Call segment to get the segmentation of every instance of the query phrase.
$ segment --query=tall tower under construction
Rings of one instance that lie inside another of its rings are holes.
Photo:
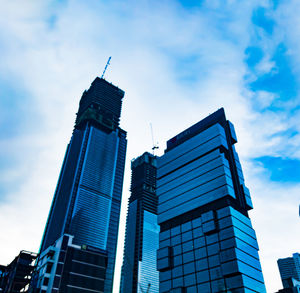
[[[159,227],[157,223],[157,207],[156,184],[156,174],[157,166],[156,157],[148,153],[144,153],[143,155],[132,161],[131,166],[132,171],[131,186],[131,195],[129,199],[128,211],[126,225],[125,243],[122,269],[121,276],[120,293],[142,292],[159,292],[159,276],[156,267],[156,252],[158,248],[159,238]]]
[[[103,79],[97,77],[88,89],[82,95],[72,136],[65,155],[41,245],[40,252],[40,262],[38,266],[40,270],[37,283],[45,292],[76,292],[112,292],[121,200],[126,149],[126,132],[119,127],[122,101],[124,94],[122,90]],[[47,261],[48,254],[52,256],[53,263],[48,266],[49,275],[42,274],[42,267]],[[63,280],[64,271],[67,266],[67,258],[69,262],[69,270],[78,277]],[[104,260],[90,263],[91,255],[98,253]],[[83,269],[78,265],[80,261],[88,265]],[[82,271],[91,272],[91,276],[86,277]],[[71,259],[74,254],[78,255],[76,261]],[[100,269],[94,272],[93,268],[98,265]],[[58,255],[56,260],[55,253]],[[43,281],[46,275],[47,279]]]

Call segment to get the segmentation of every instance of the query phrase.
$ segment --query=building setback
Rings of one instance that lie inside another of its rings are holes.
[[[196,292],[200,293],[213,292],[266,292],[259,259],[257,240],[248,215],[248,211],[253,208],[248,189],[245,185],[242,171],[238,156],[234,146],[237,140],[233,125],[226,119],[224,109],[222,108],[196,124],[169,140],[164,155],[157,159],[158,163],[157,178],[158,212],[158,222],[160,226],[159,247],[157,254],[157,267],[159,271],[160,285],[159,292]]]
[[[41,245],[40,254],[53,244],[65,234],[74,236],[72,245],[92,247],[107,252],[107,264],[104,288],[104,292],[112,292],[112,287],[114,271],[118,230],[126,148],[126,132],[119,127],[122,99],[124,95],[123,91],[105,80],[97,77],[88,90],[84,92],[81,98],[72,137],[67,149],[45,230]],[[58,292],[58,287],[46,289],[52,292]]]
[[[39,256],[38,265],[33,276],[32,284],[35,284],[36,289],[32,290],[33,293],[40,293],[53,292],[70,292],[74,293],[89,292],[104,292],[105,279],[107,264],[107,251],[84,245],[81,246],[73,244],[74,236],[66,234],[61,237],[52,245],[43,251]]]
[[[156,157],[149,153],[145,153],[133,161],[131,164],[132,173],[131,186],[131,194],[129,201],[126,228],[123,262],[121,276],[120,293],[142,292],[159,292],[159,276],[156,267],[156,252],[158,248],[159,238],[159,227],[157,223],[157,207],[156,184]]]

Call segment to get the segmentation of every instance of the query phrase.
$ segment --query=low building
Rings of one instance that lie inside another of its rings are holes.
[[[65,234],[52,245],[42,252],[38,259],[36,268],[31,286],[31,292],[47,293],[60,292],[70,292],[74,293],[79,292],[83,293],[86,292],[104,292],[104,284],[107,265],[107,252],[103,250],[86,245],[81,246],[73,244],[73,240],[74,236]]]
[[[22,250],[8,266],[0,265],[0,292],[6,293],[27,292],[29,284],[31,280],[31,275],[33,271],[34,267],[34,262],[38,254],[28,251]]]

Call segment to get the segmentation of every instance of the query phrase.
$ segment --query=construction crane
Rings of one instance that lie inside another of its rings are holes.
[[[109,57],[103,72],[101,78],[104,78],[104,75],[107,69],[108,65],[110,65],[111,56]]]
[[[153,144],[152,150],[153,156],[155,153],[155,149],[159,149],[158,143],[156,144],[154,143],[154,139],[153,132],[152,123],[150,123],[151,134],[152,138],[152,146]]]

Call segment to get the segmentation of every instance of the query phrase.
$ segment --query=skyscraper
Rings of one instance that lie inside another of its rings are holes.
[[[158,208],[158,222],[160,226],[160,238],[159,249],[157,253],[157,266],[160,273],[160,292],[196,292],[200,293],[213,292],[266,292],[258,254],[258,247],[255,232],[252,227],[248,212],[252,207],[249,191],[245,185],[243,174],[237,153],[234,146],[237,140],[233,125],[226,119],[224,109],[222,108],[169,140],[164,155],[158,158],[157,182]]]
[[[156,184],[156,157],[148,153],[145,153],[133,161],[131,165],[132,170],[131,191],[131,195],[129,201],[126,227],[125,242],[120,290],[121,293],[152,292],[159,292],[159,279],[158,272],[156,268],[156,252],[158,248],[159,238],[159,227],[157,223],[157,207]]]
[[[112,286],[114,270],[122,189],[126,147],[126,132],[119,127],[122,99],[125,94],[122,90],[103,79],[97,77],[93,82],[88,90],[84,92],[81,98],[72,137],[67,149],[42,241],[40,251],[42,252],[55,243],[63,234],[73,235],[72,245],[83,246],[98,249],[107,253],[107,263],[104,292],[112,292]]]
[[[290,288],[294,287],[293,280],[293,279],[299,283],[300,286],[300,254],[298,253],[294,253],[292,257],[285,258],[281,259],[278,259],[277,264],[278,262],[278,267],[280,272],[282,283],[284,288]]]

